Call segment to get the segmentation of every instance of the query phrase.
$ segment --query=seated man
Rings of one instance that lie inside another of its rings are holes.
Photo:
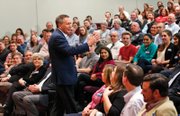
[[[123,43],[119,41],[118,36],[118,32],[116,31],[112,31],[110,35],[111,36],[110,40],[111,38],[111,43],[106,46],[110,49],[114,60],[117,60],[118,58],[118,53],[120,48],[124,46],[124,44]]]
[[[34,53],[32,59],[34,60],[32,61],[35,68],[33,69],[35,70],[31,70],[31,67],[29,67],[31,71],[30,76],[29,74],[27,78],[26,76],[20,78],[19,80],[14,82],[10,88],[7,94],[7,99],[6,97],[5,104],[3,106],[5,110],[4,114],[5,116],[9,116],[12,112],[13,108],[13,104],[12,95],[14,92],[19,91],[24,89],[28,86],[34,84],[35,84],[41,80],[44,75],[46,71],[46,67],[43,64],[44,59],[42,55],[38,53]]]
[[[140,86],[142,82],[144,74],[142,68],[140,66],[132,64],[127,64],[126,69],[125,67],[125,72],[124,72],[122,80],[123,84],[128,92],[128,93],[124,95],[125,106],[124,107],[122,111],[121,112],[120,116],[137,116],[138,113],[144,104],[144,102],[142,94],[141,95],[142,90]]]
[[[170,80],[168,84],[169,84],[169,96],[172,101],[173,101],[176,108],[178,112],[179,115],[180,111],[180,83],[179,85],[180,79],[180,65],[176,67],[175,68],[169,78],[170,78]]]
[[[99,57],[95,52],[94,49],[95,51],[95,45],[91,45],[93,46],[90,46],[90,51],[89,51],[85,53],[87,55],[85,56],[84,56],[78,64],[75,65],[77,65],[77,69],[78,75],[79,76],[82,74],[90,74],[91,70],[92,72],[93,67],[96,63],[98,61]]]
[[[174,105],[172,101],[169,100],[168,93],[168,79],[164,76],[161,74],[156,73],[154,74],[150,74],[144,77],[143,83],[142,86],[142,93],[144,97],[144,101],[148,104],[144,105],[144,106],[139,113],[138,116],[177,116],[177,112]]]
[[[29,85],[24,91],[15,92],[12,97],[16,107],[15,108],[15,114],[18,115],[26,115],[27,113],[27,116],[38,116],[39,114],[38,110],[36,106],[37,105],[48,107],[48,96],[47,91],[51,89],[54,89],[55,85],[54,87],[52,83],[51,82],[51,77],[50,79],[51,73],[51,68],[48,68],[45,75],[38,83],[38,84]]]
[[[119,52],[118,61],[122,62],[123,63],[131,63],[137,51],[137,50],[136,46],[135,46],[131,44],[131,40],[132,34],[130,32],[126,31],[127,32],[122,33],[122,41],[124,44],[124,46],[120,48]]]

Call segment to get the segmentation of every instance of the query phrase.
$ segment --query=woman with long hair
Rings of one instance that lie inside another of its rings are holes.
[[[95,107],[95,108],[90,114],[90,116],[97,116],[99,114],[103,115],[105,114],[107,116],[116,116],[120,115],[121,112],[125,104],[124,97],[123,97],[127,92],[124,88],[123,84],[122,83],[123,72],[125,71],[124,66],[118,65],[118,67],[117,65],[112,73],[111,81],[111,85],[106,88],[104,92],[102,97],[103,101]]]
[[[94,93],[92,97],[92,101],[86,106],[82,112],[82,116],[86,116],[90,114],[90,113],[95,107],[97,105],[102,102],[102,96],[104,91],[106,87],[110,86],[111,82],[110,83],[111,78],[111,74],[114,69],[115,65],[107,64],[104,68],[102,74],[102,80],[104,83],[104,85]]]
[[[84,102],[84,87],[87,86],[91,86],[100,88],[100,87],[105,84],[104,83],[102,80],[102,76],[101,74],[106,64],[110,64],[115,65],[115,63],[112,57],[112,55],[110,49],[106,47],[101,47],[100,52],[100,57],[98,61],[93,68],[93,70],[91,74],[92,75],[79,75],[79,76],[76,87],[75,92],[76,98],[79,103],[79,104],[83,104]]]
[[[172,32],[168,30],[164,30],[162,33],[162,45],[161,43],[158,47],[157,53],[155,55],[154,59],[151,60],[153,61],[151,61],[153,65],[153,72],[157,72],[161,71],[164,67],[168,67],[171,59],[174,57],[174,45],[175,44],[171,43],[172,36]]]

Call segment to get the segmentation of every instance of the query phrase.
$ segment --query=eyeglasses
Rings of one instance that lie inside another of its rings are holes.
[[[116,35],[110,35],[110,37],[116,37]]]
[[[161,26],[157,26],[157,28],[163,28]]]

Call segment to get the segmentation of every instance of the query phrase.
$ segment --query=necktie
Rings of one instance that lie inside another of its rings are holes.
[[[113,48],[115,44],[113,42],[112,45],[110,48],[111,50]]]

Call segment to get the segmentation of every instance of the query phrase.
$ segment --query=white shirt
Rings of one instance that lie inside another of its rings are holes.
[[[177,33],[178,33],[178,32],[180,29],[179,25],[177,25],[174,21],[174,23],[166,25],[165,24],[165,29],[167,29],[171,31],[173,35]]]
[[[144,99],[142,94],[141,93],[142,90],[140,86],[137,87],[133,90],[129,92],[125,95],[124,96],[125,103],[126,103],[122,111],[121,112],[120,116],[136,116],[144,104]]]
[[[118,41],[115,43],[114,42],[114,46],[112,48],[111,47],[113,43],[108,44],[107,47],[109,48],[111,48],[111,53],[112,53],[113,59],[116,59],[114,60],[118,59],[118,56],[120,48],[124,46],[124,44],[122,42]]]
[[[46,80],[50,77],[51,73],[51,71],[38,85],[40,92],[42,90],[42,86]]]

